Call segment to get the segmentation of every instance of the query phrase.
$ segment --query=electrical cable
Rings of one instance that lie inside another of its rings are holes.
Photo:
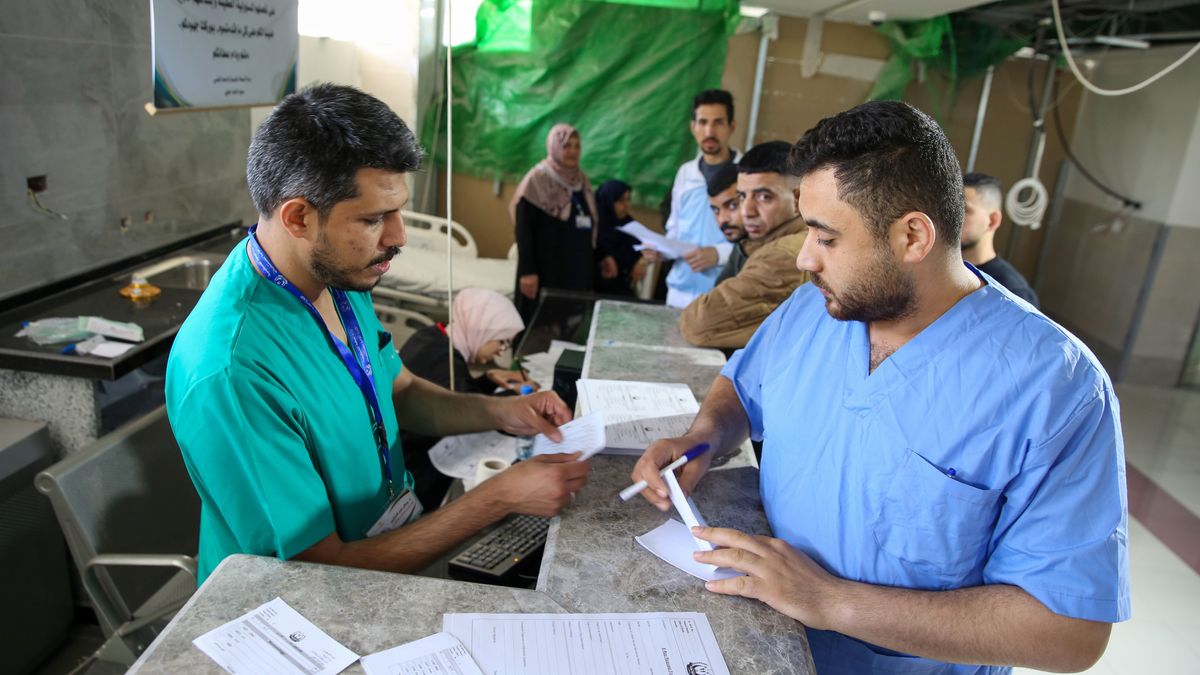
[[[1063,131],[1059,106],[1055,106],[1052,111],[1055,130],[1059,141],[1068,159],[1089,182],[1106,194],[1122,202],[1124,206],[1136,210],[1141,210],[1142,202],[1121,194],[1098,180],[1080,161],[1074,153]],[[1056,77],[1053,85],[1056,92],[1058,87],[1058,81]]]
[[[47,207],[42,204],[37,196],[37,193],[27,187],[27,194],[32,205],[39,211],[43,213],[65,221],[69,220],[69,216],[63,213],[54,210]]]
[[[1005,209],[1009,217],[1015,225],[1028,227],[1032,230],[1039,229],[1041,225],[1048,201],[1048,193],[1042,182],[1035,177],[1026,177],[1015,183],[1008,192],[1005,199]],[[1025,189],[1029,189],[1029,196],[1023,199],[1019,196]]]
[[[1139,91],[1167,75],[1185,62],[1200,49],[1200,41],[1178,59],[1141,83],[1120,89],[1104,89],[1087,80],[1078,68],[1067,44],[1058,0],[1051,0],[1055,27],[1060,48],[1069,68],[1075,77],[1087,89],[1096,95],[1113,97],[1125,95]]]

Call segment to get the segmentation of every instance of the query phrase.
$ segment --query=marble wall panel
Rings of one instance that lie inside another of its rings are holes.
[[[0,233],[6,245],[0,249],[0,297],[152,248],[201,230],[254,217],[244,182],[245,153],[250,139],[249,113],[245,110],[148,116],[142,107],[152,97],[149,3],[145,0],[40,0],[36,2],[0,1],[0,173]],[[70,221],[60,221],[32,209],[25,191],[26,176],[47,174],[51,188],[41,196],[47,206],[70,215]],[[119,227],[122,217],[129,218],[130,227]]]
[[[109,1],[99,2],[93,0],[1,0],[0,5],[0,34],[97,42],[103,43],[109,41]],[[131,5],[138,4],[135,0],[124,0]],[[145,4],[148,12],[148,0],[140,3]]]

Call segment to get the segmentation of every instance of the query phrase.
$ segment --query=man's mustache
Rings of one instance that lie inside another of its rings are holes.
[[[371,266],[381,264],[389,261],[397,255],[399,255],[402,251],[402,247],[398,246],[394,246],[388,248],[381,256],[371,261],[368,266]]]

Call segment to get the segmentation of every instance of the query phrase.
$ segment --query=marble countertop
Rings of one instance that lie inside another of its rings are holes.
[[[639,498],[621,504],[613,499],[618,491],[629,484],[635,457],[600,455],[594,456],[587,486],[578,493],[574,504],[552,522],[537,587],[570,612],[586,613],[609,612],[694,611],[706,613],[731,673],[751,675],[798,674],[811,675],[815,671],[802,625],[757,601],[709,593],[701,581],[673,567],[640,546],[633,538],[654,528],[669,517]],[[757,467],[742,465],[710,470],[692,496],[700,512],[712,525],[731,527],[759,535],[770,531],[759,500]]]
[[[224,673],[213,660],[191,644],[192,640],[278,596],[334,639],[360,655],[366,655],[441,632],[443,612],[485,612],[562,613],[563,609],[545,594],[527,590],[381,572],[279,560],[238,554],[224,560],[129,671],[133,673]],[[344,673],[363,673],[361,666],[356,662]]]
[[[364,655],[440,632],[444,612],[600,613],[698,611],[707,615],[730,671],[736,675],[812,675],[815,671],[803,626],[757,601],[709,593],[699,580],[665,563],[636,543],[633,538],[658,526],[668,517],[639,498],[621,505],[613,497],[628,484],[636,457],[603,455],[594,457],[588,483],[570,507],[551,522],[536,591],[234,555],[222,563],[130,672],[220,672],[214,662],[190,644],[193,639],[278,596],[347,648]],[[687,382],[700,399],[725,360],[720,351],[689,348],[677,342],[677,310],[605,301],[597,303],[591,339],[591,378]],[[762,534],[770,532],[760,501],[757,464],[747,442],[741,450],[710,470],[692,497],[709,523]],[[357,663],[346,672],[362,672]]]
[[[586,378],[658,382],[682,382],[689,385],[698,400],[702,400],[727,359],[720,350],[688,346],[677,329],[681,310],[668,307],[606,300],[596,302],[582,375]]]
[[[803,626],[758,601],[709,593],[701,581],[663,562],[632,539],[660,525],[668,516],[639,498],[621,504],[613,497],[629,483],[636,457],[600,455],[593,457],[587,486],[577,494],[575,503],[552,522],[537,586],[570,612],[700,611],[706,613],[731,673],[810,675],[815,672]],[[595,378],[687,383],[701,400],[726,360],[720,351],[687,347],[678,334],[678,309],[604,301],[597,303],[588,344],[589,358],[584,375]],[[758,535],[771,532],[760,502],[757,464],[748,442],[738,452],[710,470],[692,497],[709,524],[730,527]]]

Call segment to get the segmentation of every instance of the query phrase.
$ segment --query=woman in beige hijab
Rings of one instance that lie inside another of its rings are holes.
[[[516,291],[514,295],[520,315],[528,321],[536,307],[536,301],[540,288],[591,291],[597,262],[595,256],[597,213],[590,181],[580,168],[582,149],[579,132],[569,124],[556,124],[549,133],[546,144],[547,156],[527,173],[519,185],[509,208],[514,223],[518,257]]]

